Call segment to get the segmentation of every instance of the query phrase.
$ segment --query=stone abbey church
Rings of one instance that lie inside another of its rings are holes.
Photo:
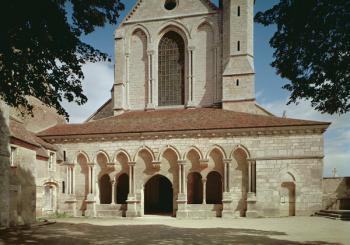
[[[10,201],[23,207],[10,211],[10,219],[30,219],[30,213],[39,216],[55,213],[64,213],[75,216],[102,217],[137,217],[149,214],[167,215],[179,218],[200,218],[221,217],[225,218],[309,215],[322,208],[323,143],[324,133],[330,123],[276,117],[258,105],[255,99],[254,45],[253,20],[254,0],[221,0],[218,7],[206,0],[139,0],[115,32],[115,78],[110,99],[83,124],[66,124],[47,109],[38,109],[39,118],[18,120],[9,112],[9,122],[11,174],[18,177],[20,184],[10,184]],[[28,185],[20,178],[28,172],[32,175]],[[31,204],[24,204],[24,198],[36,198]]]

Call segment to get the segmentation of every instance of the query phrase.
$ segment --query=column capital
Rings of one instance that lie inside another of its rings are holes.
[[[96,164],[92,162],[91,162],[86,164],[89,165],[87,166],[94,167]]]
[[[131,161],[127,163],[129,164],[127,165],[131,166],[135,166],[136,165],[136,161]]]
[[[179,160],[177,161],[178,165],[187,165],[187,160]]]
[[[250,163],[255,163],[256,161],[256,159],[247,158],[249,159],[246,160]]]
[[[228,159],[223,159],[223,162],[229,164],[233,163],[232,162],[232,159],[230,159],[226,158]]]
[[[147,54],[150,55],[154,55],[155,53],[155,51],[153,50],[147,50]]]
[[[194,51],[196,49],[195,46],[189,46],[188,49],[190,51]]]

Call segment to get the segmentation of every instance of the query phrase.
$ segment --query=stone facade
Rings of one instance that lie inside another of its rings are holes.
[[[176,0],[170,1],[140,0],[115,32],[116,75],[111,98],[83,124],[50,126],[61,122],[53,115],[40,115],[49,119],[37,125],[42,131],[33,136],[33,148],[16,141],[10,143],[18,148],[21,158],[14,171],[20,184],[23,195],[14,200],[21,205],[35,192],[36,205],[27,205],[28,213],[34,212],[38,216],[44,216],[54,213],[65,213],[73,216],[102,217],[138,217],[147,214],[166,214],[180,218],[200,218],[273,217],[303,215],[309,215],[322,208],[323,134],[329,125],[328,123],[278,118],[256,104],[255,99],[255,80],[253,56],[253,0],[222,0],[218,8],[205,0]],[[24,127],[35,132],[40,131],[33,123],[22,118]],[[30,173],[31,178],[23,177],[20,172]],[[31,220],[24,215],[20,215],[22,219]]]

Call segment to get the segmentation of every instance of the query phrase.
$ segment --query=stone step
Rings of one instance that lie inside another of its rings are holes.
[[[327,218],[339,220],[350,221],[350,214],[349,210],[323,210],[316,212],[315,215]]]
[[[123,211],[119,210],[101,210],[97,211],[97,217],[123,217]]]
[[[116,211],[126,209],[126,204],[118,204],[114,205],[110,204],[97,204],[96,206],[96,210],[98,211],[102,210],[100,211],[106,211],[104,210],[109,211],[107,210],[112,211]]]

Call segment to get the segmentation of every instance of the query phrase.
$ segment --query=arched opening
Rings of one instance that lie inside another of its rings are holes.
[[[165,177],[160,175],[156,175],[149,180],[148,181],[145,186],[144,195],[144,200],[145,214],[168,214],[172,215],[173,207],[173,190],[171,182]]]
[[[282,216],[295,216],[296,210],[296,205],[295,198],[296,200],[295,191],[295,183],[293,182],[283,182],[281,185],[282,189],[281,192]]]
[[[185,89],[185,44],[183,38],[177,33],[173,31],[170,31],[164,35],[159,44],[158,59],[158,74],[159,78],[158,85],[158,106],[184,105]]]
[[[128,198],[129,188],[129,176],[126,174],[121,174],[123,175],[119,176],[117,184],[117,204],[126,204],[127,198]]]
[[[202,204],[203,202],[203,189],[202,176],[197,172],[193,172],[188,175],[187,186],[187,194],[188,204]]]
[[[108,174],[106,174],[102,176],[99,181],[100,197],[100,203],[103,204],[111,204],[112,200],[112,188],[110,178]]]
[[[49,185],[45,185],[44,188],[44,210],[48,212],[54,212],[55,210],[55,190],[54,186]]]
[[[207,177],[206,188],[206,203],[209,204],[222,204],[222,187],[223,189],[222,181],[222,177],[218,172],[214,171],[213,171],[209,173]]]

